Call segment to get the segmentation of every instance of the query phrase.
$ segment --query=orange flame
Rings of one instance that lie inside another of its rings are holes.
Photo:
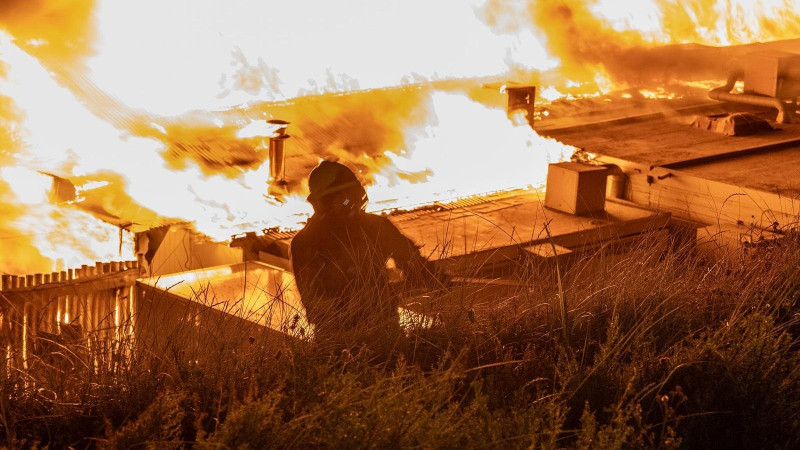
[[[122,225],[128,219],[143,227],[162,217],[192,222],[199,231],[221,241],[238,232],[270,226],[296,227],[311,211],[304,199],[304,177],[321,158],[338,158],[356,169],[367,183],[373,209],[398,207],[523,186],[539,186],[544,179],[547,162],[565,158],[573,149],[537,136],[527,124],[509,120],[497,101],[484,101],[464,86],[479,84],[469,76],[537,82],[544,97],[551,100],[574,92],[593,93],[615,86],[687,74],[703,80],[719,76],[719,60],[684,44],[725,45],[798,36],[797,1],[712,0],[685,5],[665,0],[628,4],[623,12],[613,0],[511,2],[502,0],[375,2],[266,2],[231,1],[225,4],[148,0],[129,4],[112,0],[13,0],[0,3],[0,151],[0,214],[0,271],[44,271],[118,256],[120,248],[129,248],[130,236],[85,212]],[[260,135],[243,136],[240,130],[271,117],[292,121],[286,195],[279,201],[265,196],[268,177],[267,155]],[[52,194],[52,178],[70,180],[66,196]],[[668,92],[643,87],[634,91],[645,97],[669,96]]]
[[[800,3],[796,0],[707,0],[691,2],[676,2],[668,0],[651,0],[621,3],[615,0],[579,0],[511,2],[507,0],[489,0],[480,11],[485,20],[497,33],[515,35],[521,32],[534,32],[546,46],[550,54],[556,56],[560,64],[547,78],[559,91],[566,92],[570,81],[581,85],[584,93],[604,90],[616,85],[635,86],[650,82],[662,83],[676,79],[704,80],[724,77],[723,68],[728,56],[718,51],[704,51],[696,45],[680,44],[735,45],[761,41],[796,38],[800,33]],[[511,68],[521,76],[536,77],[525,64],[511,61]]]

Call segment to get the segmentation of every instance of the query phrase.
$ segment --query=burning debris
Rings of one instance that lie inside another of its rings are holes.
[[[709,130],[730,136],[742,136],[762,132],[774,131],[774,129],[766,120],[749,113],[722,113],[705,116],[699,116],[692,121],[692,126],[697,128]]]

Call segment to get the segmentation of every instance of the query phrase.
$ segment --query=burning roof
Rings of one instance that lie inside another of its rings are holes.
[[[572,1],[555,4],[533,1],[512,6],[501,1],[379,5],[365,1],[346,6],[305,8],[289,2],[256,12],[261,3],[231,5],[223,11],[211,6],[173,4],[156,8],[99,0],[63,6],[46,2],[6,1],[0,9],[0,116],[3,122],[0,190],[3,194],[2,255],[16,255],[0,262],[3,270],[42,270],[113,257],[119,252],[118,230],[92,219],[97,215],[115,224],[159,225],[164,218],[190,222],[200,231],[220,241],[237,232],[275,226],[296,227],[310,211],[304,200],[303,177],[322,158],[338,158],[360,171],[375,209],[437,201],[544,182],[546,163],[568,157],[572,148],[538,136],[524,120],[508,119],[501,101],[479,86],[485,82],[512,79],[542,88],[537,92],[591,95],[650,78],[661,80],[679,74],[686,81],[718,76],[717,64],[740,49],[714,47],[797,35],[791,7],[776,5],[755,13],[744,6],[714,17],[693,6],[686,12],[667,2],[655,2],[625,18],[606,5]],[[272,118],[293,121],[293,139],[286,157],[287,191],[279,200],[265,196],[269,170],[261,138],[236,136],[249,123]],[[55,174],[75,186],[76,197],[54,206],[47,195],[53,179],[41,173]],[[355,21],[350,28],[331,18],[340,13]],[[447,22],[455,39],[441,39],[441,24]],[[93,245],[78,245],[63,234],[81,237]],[[661,20],[643,20],[657,11]],[[548,110],[559,116],[559,104]],[[678,45],[690,41],[704,45]]]

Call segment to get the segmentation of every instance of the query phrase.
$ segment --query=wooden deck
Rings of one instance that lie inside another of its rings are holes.
[[[499,266],[521,264],[528,258],[544,258],[554,245],[568,252],[593,248],[618,239],[636,236],[665,227],[670,219],[669,212],[656,212],[622,200],[607,200],[605,212],[592,216],[577,216],[556,211],[544,207],[544,193],[540,191],[519,190],[482,197],[475,197],[448,204],[436,205],[412,211],[394,213],[388,217],[399,229],[419,246],[424,256],[445,266],[450,273],[466,275]],[[278,267],[291,268],[287,256],[293,233],[271,232],[255,238],[277,250],[270,253],[261,252],[258,259]]]
[[[777,130],[745,136],[732,137],[690,127],[687,122],[695,113],[709,114],[734,111],[749,112],[770,120],[774,119],[775,111],[741,104],[716,103],[687,113],[677,111],[670,115],[643,115],[616,121],[543,131],[549,136],[594,154],[596,162],[620,167],[627,177],[625,199],[648,208],[670,212],[678,217],[707,225],[718,225],[723,228],[739,227],[743,233],[752,228],[775,233],[796,227],[800,207],[798,177],[800,173],[800,123],[770,124]]]
[[[480,204],[424,214],[399,215],[391,218],[401,231],[422,247],[422,253],[432,259],[444,263],[453,273],[468,273],[487,266],[520,263],[527,257],[545,254],[553,244],[571,251],[596,246],[609,241],[656,230],[665,226],[669,219],[669,213],[658,213],[624,202],[607,201],[604,213],[591,216],[577,216],[556,211],[544,207],[544,192],[522,191],[509,196]]]

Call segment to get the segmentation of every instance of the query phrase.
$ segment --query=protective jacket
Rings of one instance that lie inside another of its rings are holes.
[[[399,333],[398,296],[390,284],[386,263],[392,258],[407,281],[415,285],[434,285],[438,282],[431,264],[420,255],[418,248],[385,217],[360,211],[351,217],[345,218],[330,214],[318,213],[311,217],[307,224],[294,238],[291,245],[292,263],[297,284],[308,321],[314,325],[318,340],[338,339],[342,336],[357,334],[360,338],[368,340],[385,335]]]

